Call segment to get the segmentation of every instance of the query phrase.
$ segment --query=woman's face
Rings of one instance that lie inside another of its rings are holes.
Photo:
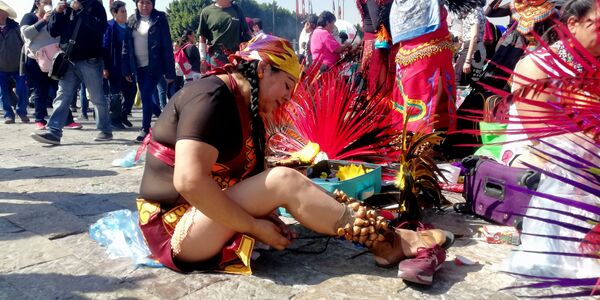
[[[582,45],[585,48],[594,56],[599,57],[600,55],[600,45],[598,42],[598,30],[600,27],[600,19],[595,4],[586,15],[578,19],[574,17],[570,17],[567,22],[567,26],[569,30]]]
[[[289,101],[291,98],[297,82],[291,75],[283,71],[273,69],[270,65],[266,64],[262,67],[262,62],[258,69],[263,69],[262,75],[262,79],[259,79],[259,109],[261,113],[269,114]]]
[[[37,3],[36,8],[37,6],[37,11],[42,13],[45,14],[44,6],[48,5],[52,6],[52,1],[50,0],[41,0]]]
[[[126,23],[127,21],[127,11],[125,6],[121,6],[117,12],[118,13],[112,13],[113,17],[117,23],[122,24]]]
[[[195,44],[196,40],[195,35],[193,34],[191,34],[187,36],[187,41],[192,44]]]
[[[335,27],[335,21],[333,21],[326,24],[325,29],[331,33],[334,31]]]
[[[137,8],[142,16],[149,16],[154,8],[151,0],[139,0],[137,3]]]

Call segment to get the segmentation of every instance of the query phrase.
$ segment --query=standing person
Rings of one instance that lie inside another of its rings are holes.
[[[453,44],[446,20],[448,13],[440,0],[399,0],[393,2],[390,15],[390,25],[393,44],[400,44],[396,59],[396,81],[393,92],[395,107],[407,120],[407,130],[413,132],[423,130],[430,133],[435,129],[455,129],[455,107],[456,91],[454,70],[452,62],[453,58]],[[406,17],[407,13],[411,14],[411,18]]]
[[[318,18],[315,14],[309,14],[304,21],[304,25],[299,37],[299,48],[298,52],[299,56],[299,60],[307,66],[312,62],[312,56],[310,53],[310,40],[312,33],[317,26],[317,22]]]
[[[391,51],[391,42],[389,34],[390,27],[389,20],[389,14],[393,0],[357,0],[357,4],[362,20],[364,33],[362,57],[358,72],[361,74],[366,83],[367,90],[372,95],[378,92],[386,95],[392,88],[395,70],[392,66],[393,64],[393,59]]]
[[[245,19],[246,19],[240,7],[231,0],[214,0],[215,3],[208,6],[203,9],[200,16],[200,23],[198,31],[200,56],[203,62],[207,62],[202,64],[203,74],[208,65],[216,67],[226,64],[228,61],[227,56],[239,50],[240,43],[250,41],[249,29]]]
[[[53,54],[57,52],[59,48],[59,39],[51,36],[47,28],[48,22],[52,8],[52,0],[35,0],[31,12],[23,16],[20,24],[22,36],[25,38],[26,54],[25,68],[28,85],[32,92],[32,97],[34,105],[35,128],[39,130],[45,130],[47,122],[45,119],[48,116],[47,107],[54,97],[58,82],[50,78],[47,73]],[[69,109],[65,129],[81,129],[82,125],[78,123],[74,122],[72,113]]]
[[[342,53],[346,52],[352,48],[352,44],[348,43],[342,45],[337,41],[332,33],[334,32],[336,18],[334,14],[328,11],[324,11],[318,16],[317,27],[313,32],[311,36],[310,45],[311,53],[313,57],[313,62],[316,62],[320,64],[320,69],[322,72],[334,66],[336,62],[340,60]]]
[[[113,19],[109,21],[104,37],[103,45],[104,53],[104,69],[103,74],[104,78],[108,80],[109,92],[108,91],[111,125],[115,128],[122,129],[126,127],[132,127],[131,123],[128,119],[128,115],[124,114],[125,108],[131,105],[134,101],[137,89],[134,82],[131,78],[126,78],[123,72],[123,46],[125,41],[125,37],[130,34],[130,30],[127,26],[127,15],[126,4],[118,0],[112,3],[110,10]]]
[[[464,132],[448,135],[444,142],[443,148],[448,149],[445,153],[447,158],[462,158],[475,153],[491,157],[499,157],[502,146],[495,144],[480,132],[480,126],[490,126],[490,123],[480,123],[475,120],[481,119],[481,114],[477,113],[486,110],[494,110],[495,99],[499,99],[496,93],[487,88],[489,87],[510,92],[510,86],[507,81],[510,76],[508,71],[514,69],[518,61],[526,54],[527,49],[535,49],[538,45],[534,35],[542,36],[547,33],[553,32],[552,28],[555,26],[559,13],[554,2],[550,0],[531,2],[524,0],[516,0],[511,3],[513,24],[502,37],[497,44],[494,54],[483,68],[481,77],[467,96],[457,112],[457,129]],[[454,146],[458,145],[479,145],[483,143],[491,143],[477,150],[478,147]]]
[[[478,7],[469,12],[462,20],[462,26],[460,46],[455,65],[455,77],[457,86],[467,86],[473,84],[472,75],[475,70],[478,74],[483,67],[487,57],[486,50],[483,44],[484,29],[486,20],[483,11],[486,1],[481,0]]]
[[[4,124],[15,124],[15,113],[11,105],[10,96],[12,92],[9,86],[9,79],[13,79],[16,84],[16,89],[18,100],[16,108],[16,112],[23,123],[28,123],[29,119],[27,116],[28,94],[25,78],[26,77],[20,74],[20,58],[23,45],[18,23],[14,20],[17,16],[15,10],[0,0],[0,99],[2,102],[4,113]]]
[[[185,81],[184,80],[184,76],[183,72],[181,68],[177,62],[176,55],[181,49],[182,43],[183,45],[183,40],[182,38],[178,38],[177,40],[173,42],[173,52],[175,59],[175,69],[176,77],[174,81],[168,85],[168,97],[170,98],[183,87]]]
[[[75,43],[69,56],[71,63],[63,77],[59,82],[59,87],[54,104],[54,111],[48,123],[49,132],[43,133],[35,133],[30,136],[40,143],[59,145],[62,135],[62,131],[69,112],[69,106],[82,80],[90,93],[90,97],[96,111],[96,126],[99,131],[94,141],[107,141],[112,140],[113,136],[110,123],[108,103],[104,96],[102,74],[102,41],[104,32],[106,28],[106,14],[101,2],[94,0],[73,0],[69,7],[65,1],[60,1],[51,16],[48,27],[51,36],[56,37],[60,36],[61,49],[66,49],[73,38]],[[81,22],[76,36],[73,36],[77,22]]]
[[[124,62],[125,75],[132,79],[135,72],[140,92],[143,113],[142,122],[142,127],[135,141],[140,143],[150,131],[152,114],[159,116],[161,112],[159,104],[155,102],[153,98],[160,80],[166,78],[166,83],[172,82],[175,78],[175,68],[168,20],[166,14],[155,9],[155,0],[136,0],[136,13],[129,17],[128,24],[131,33],[125,39]]]
[[[196,38],[194,32],[190,29],[186,30],[181,38],[182,42],[181,48],[187,60],[191,67],[191,71],[187,74],[184,74],[184,78],[185,82],[190,82],[199,79],[201,74],[201,60],[198,48],[195,46],[196,42]]]

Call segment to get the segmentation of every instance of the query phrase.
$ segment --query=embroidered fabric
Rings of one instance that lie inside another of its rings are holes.
[[[395,60],[398,64],[402,66],[406,66],[424,58],[430,57],[441,52],[445,50],[453,51],[454,47],[450,35],[440,38],[433,39],[427,42],[420,44],[414,48],[408,49],[404,48],[400,48],[396,56]]]

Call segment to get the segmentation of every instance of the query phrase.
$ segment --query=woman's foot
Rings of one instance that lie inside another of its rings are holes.
[[[376,243],[371,247],[371,251],[374,255],[374,258],[377,265],[383,267],[389,267],[396,266],[402,259],[416,257],[420,248],[430,248],[436,245],[442,246],[449,244],[447,232],[437,229],[418,231],[414,231],[402,229],[395,229],[395,231],[390,231],[384,234],[385,241]]]

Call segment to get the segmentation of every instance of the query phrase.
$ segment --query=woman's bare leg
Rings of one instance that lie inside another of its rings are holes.
[[[336,223],[345,211],[345,207],[336,201],[323,190],[300,173],[292,169],[282,167],[278,167],[266,171],[243,181],[225,191],[228,196],[250,214],[256,217],[264,217],[278,207],[285,207],[301,224],[314,231],[324,234],[335,235]],[[181,251],[177,256],[179,260],[192,262],[206,260],[219,253],[223,246],[235,233],[223,225],[213,221],[199,212],[181,245]]]
[[[231,199],[237,203],[250,214],[256,217],[266,216],[278,207],[285,207],[302,225],[316,232],[333,236],[337,234],[338,223],[346,211],[346,206],[338,202],[331,196],[300,173],[292,169],[282,167],[278,167],[264,172],[237,184],[225,192]],[[180,261],[194,262],[206,260],[213,257],[219,253],[226,242],[232,238],[235,232],[221,224],[211,220],[199,211],[186,236],[181,243],[181,250],[177,257]],[[386,243],[380,243],[371,249],[379,263],[397,262],[403,258],[414,256],[418,248],[444,242],[445,238],[441,232],[420,233],[408,230],[397,229],[386,234]],[[424,235],[434,235],[424,240]]]

